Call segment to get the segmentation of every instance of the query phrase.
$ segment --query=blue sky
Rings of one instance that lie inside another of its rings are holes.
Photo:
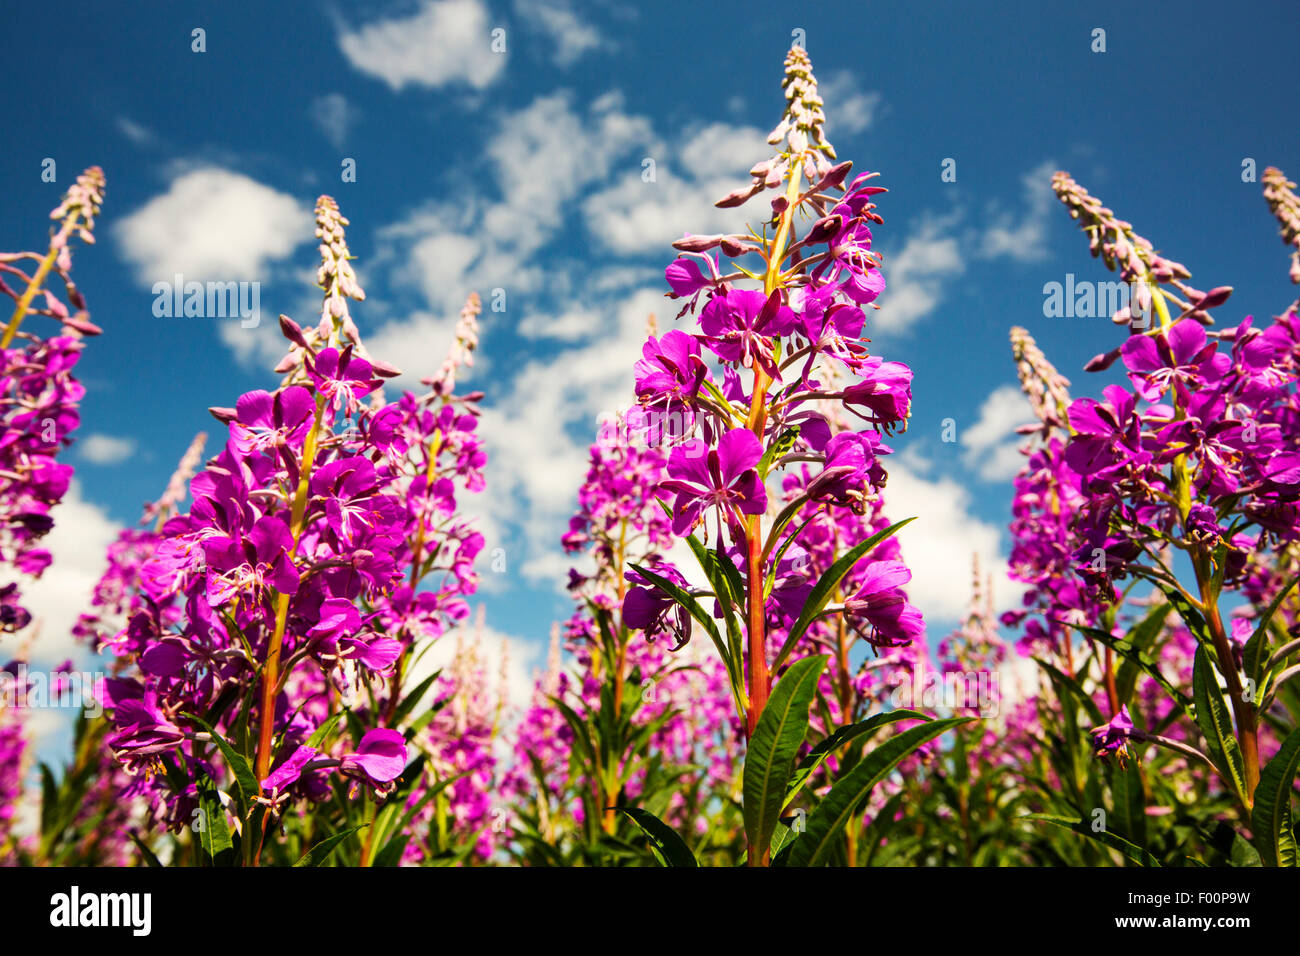
[[[46,214],[83,166],[103,165],[109,185],[95,249],[77,249],[74,274],[104,335],[89,342],[79,370],[87,387],[79,444],[69,454],[79,478],[52,539],[57,562],[32,597],[46,621],[43,656],[62,656],[66,627],[85,600],[114,527],[137,520],[141,503],[156,497],[196,430],[222,439],[206,408],[275,382],[279,311],[308,322],[318,301],[310,206],[327,191],[352,221],[348,238],[368,300],[353,311],[371,351],[417,377],[438,367],[465,294],[504,289],[506,310],[486,313],[474,386],[487,392],[483,425],[492,458],[489,490],[474,504],[492,548],[504,548],[507,572],[485,571],[481,596],[492,636],[511,638],[519,688],[540,660],[551,623],[568,613],[559,543],[600,413],[626,404],[647,314],[669,328],[676,310],[660,295],[673,237],[741,225],[711,202],[745,181],[781,111],[781,61],[796,28],[804,30],[839,156],[882,174],[880,249],[889,286],[872,321],[873,350],[915,369],[914,414],[887,492],[894,517],[920,516],[902,538],[934,640],[950,627],[966,601],[972,550],[1003,578],[1015,425],[1025,420],[1006,340],[1010,325],[1026,325],[1082,395],[1097,389],[1080,365],[1120,341],[1108,319],[1043,317],[1044,283],[1111,279],[1048,189],[1051,171],[1064,167],[1168,255],[1188,265],[1198,286],[1235,285],[1224,319],[1272,315],[1293,299],[1285,254],[1256,182],[1242,182],[1243,160],[1300,173],[1300,130],[1293,107],[1295,3],[1089,4],[1085,11],[1035,4],[847,4],[798,8],[749,3],[663,3],[651,8],[561,1],[442,0],[416,3],[123,4],[82,16],[30,3],[9,14],[0,77],[11,101],[9,147],[1,155],[0,245],[9,250],[43,245]],[[256,330],[222,318],[155,318],[151,285],[178,272],[195,281],[258,280],[264,321]],[[57,161],[57,183],[41,181],[44,158]],[[941,441],[943,419],[955,420],[958,441]],[[956,182],[941,181],[944,159],[956,160]],[[357,181],[340,181],[341,163],[351,158]],[[1105,29],[1106,52],[1092,52],[1095,28]],[[192,51],[194,29],[204,30],[205,52]],[[495,29],[504,30],[505,52],[491,49]],[[655,181],[642,180],[645,158],[654,159]]]

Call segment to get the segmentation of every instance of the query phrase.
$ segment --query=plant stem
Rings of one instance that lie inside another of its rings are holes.
[[[771,680],[766,653],[766,641],[764,595],[764,541],[761,515],[751,515],[747,523],[748,575],[748,689],[747,738],[752,738],[769,697]],[[764,291],[769,296],[779,288],[781,273],[780,267],[790,234],[802,165],[799,159],[792,164],[786,196],[789,201],[783,212],[768,256]],[[756,363],[752,396],[747,426],[762,444],[765,435],[767,420],[767,392],[772,380]],[[770,847],[749,845],[747,860],[749,866],[770,866]]]
[[[41,261],[30,282],[20,298],[0,340],[0,350],[9,347],[33,299],[56,262],[59,250],[65,245],[68,237],[75,228],[79,217],[79,213],[74,213],[63,224],[58,234],[52,239],[48,252]]]
[[[1245,700],[1242,685],[1219,611],[1217,597],[1211,590],[1211,585],[1202,571],[1201,562],[1195,562],[1205,616],[1219,661],[1219,668],[1224,676],[1236,724],[1238,741],[1243,759],[1246,791],[1244,795],[1247,808],[1253,807],[1253,799],[1260,775],[1257,716],[1254,704]]]
[[[255,766],[258,781],[269,775],[273,740],[275,701],[279,679],[279,666],[291,595],[279,592],[276,598],[276,620],[263,671],[261,703],[261,719],[258,748]],[[324,408],[323,396],[316,396],[317,407],[312,428],[304,442],[303,461],[298,484],[291,507],[291,530],[293,545],[291,556],[295,553],[303,528],[309,489],[310,476],[315,456]]]

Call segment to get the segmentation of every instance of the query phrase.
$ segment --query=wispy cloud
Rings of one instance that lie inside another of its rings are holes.
[[[960,440],[967,464],[985,481],[1003,481],[1012,478],[1025,460],[1018,450],[1022,440],[1015,432],[1016,427],[1033,420],[1033,414],[1019,386],[1009,384],[1000,386],[988,395],[980,409],[978,418],[972,426],[960,428]]]
[[[515,0],[515,13],[528,26],[541,34],[550,43],[552,60],[558,66],[565,68],[571,66],[589,52],[607,46],[608,42],[589,17],[580,16],[566,0]]]
[[[356,28],[341,25],[338,37],[340,49],[354,69],[383,81],[396,92],[410,85],[420,87],[466,86],[482,90],[497,80],[506,64],[508,53],[492,50],[492,27],[486,6],[478,0],[425,0],[413,15],[379,20]]]
[[[351,105],[345,96],[339,93],[330,93],[313,99],[309,107],[309,114],[312,121],[331,144],[337,149],[342,149],[352,128],[360,120],[360,111]]]
[[[832,137],[839,132],[854,135],[865,131],[871,127],[881,108],[884,96],[878,92],[862,90],[853,72],[846,70],[831,72],[819,81],[821,95],[828,105],[827,110],[826,129]]]
[[[138,444],[135,439],[127,437],[118,437],[101,434],[90,434],[77,439],[76,448],[81,457],[92,463],[100,465],[115,465],[127,461],[135,452]]]

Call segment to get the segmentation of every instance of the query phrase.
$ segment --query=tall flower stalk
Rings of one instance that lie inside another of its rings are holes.
[[[1260,857],[1274,862],[1293,853],[1293,838],[1279,832],[1273,808],[1287,797],[1295,769],[1287,748],[1300,748],[1295,732],[1267,768],[1261,753],[1261,719],[1275,702],[1278,685],[1291,678],[1285,661],[1300,645],[1288,642],[1270,654],[1270,641],[1295,577],[1264,583],[1259,570],[1285,564],[1300,533],[1300,407],[1297,390],[1300,323],[1293,308],[1262,329],[1249,317],[1222,332],[1205,330],[1232,291],[1230,287],[1201,292],[1188,285],[1186,268],[1155,253],[1154,246],[1062,172],[1052,179],[1058,196],[1089,237],[1090,249],[1134,286],[1134,301],[1116,316],[1131,332],[1123,344],[1087,364],[1095,372],[1120,361],[1130,386],[1107,385],[1101,399],[1075,398],[1023,329],[1011,333],[1021,381],[1038,418],[1027,464],[1016,481],[1014,574],[1034,585],[1025,602],[1045,617],[1026,626],[1028,647],[1045,646],[1065,669],[1048,671],[1067,709],[1079,703],[1069,684],[1094,673],[1110,719],[1085,699],[1099,725],[1092,732],[1096,754],[1127,761],[1133,742],[1157,746],[1213,769],[1254,835]],[[1153,675],[1175,704],[1146,726],[1131,711],[1135,668]],[[1162,642],[1174,649],[1181,632],[1190,638],[1190,694],[1169,680],[1150,654]],[[1273,170],[1265,176],[1265,192],[1289,242],[1286,183]],[[1135,586],[1154,584],[1149,610],[1137,621],[1125,617]],[[1168,734],[1181,716],[1199,731],[1202,746]],[[1075,667],[1073,632],[1092,650],[1082,668]],[[1185,632],[1162,625],[1175,612]],[[1020,611],[1005,617],[1010,624],[1024,619]]]
[[[881,435],[903,427],[910,412],[910,369],[869,354],[863,335],[866,313],[885,286],[870,227],[882,221],[871,198],[883,191],[866,172],[848,181],[851,163],[839,162],[824,132],[823,104],[806,52],[795,45],[785,59],[786,114],[768,139],[776,153],[753,167],[750,183],[718,201],[720,207],[736,207],[761,194],[768,197],[771,212],[744,234],[688,236],[673,244],[682,255],[665,270],[671,297],[687,300],[679,316],[698,309],[698,331],[673,330],[645,342],[635,384],[641,415],[631,426],[652,444],[666,434],[683,436],[670,444],[665,479],[657,486],[674,535],[690,545],[712,590],[698,591],[672,565],[634,566],[627,575],[637,584],[623,600],[624,616],[653,600],[667,600],[680,614],[659,613],[643,623],[648,637],[668,630],[684,641],[690,617],[708,633],[725,664],[748,742],[744,787],[748,865],[771,864],[780,815],[796,752],[808,730],[808,712],[828,657],[808,654],[810,627],[839,614],[873,646],[904,646],[924,632],[920,616],[900,589],[911,575],[900,562],[870,559],[867,554],[901,525],[890,526],[849,547],[814,584],[798,554],[796,538],[820,508],[834,503],[862,513],[886,482]],[[791,862],[822,862],[846,822],[828,811],[810,818],[809,834],[788,842]],[[796,498],[778,509],[766,486],[769,477],[805,462],[819,467]],[[866,423],[863,431],[833,430],[831,419],[840,414]],[[857,590],[845,596],[839,587],[854,569]],[[717,611],[710,616],[698,602],[700,596],[713,597]],[[937,723],[910,731],[938,735],[947,725]],[[833,787],[825,804],[833,807],[846,792]]]

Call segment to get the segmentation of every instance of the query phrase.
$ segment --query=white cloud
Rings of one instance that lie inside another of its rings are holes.
[[[1029,171],[1022,178],[1022,189],[1025,209],[1018,221],[1013,214],[1004,210],[995,213],[981,243],[980,256],[988,258],[1005,256],[1021,262],[1039,261],[1047,256],[1046,239],[1048,221],[1056,201],[1050,183],[1055,163],[1049,160]]]
[[[530,27],[543,34],[552,45],[552,59],[560,67],[572,66],[588,52],[601,48],[606,42],[599,30],[587,19],[580,18],[568,3],[561,0],[517,0],[515,7],[516,14]]]
[[[525,579],[563,584],[563,574],[573,562],[561,552],[558,540],[576,503],[576,495],[587,469],[587,450],[596,437],[600,415],[626,407],[632,400],[631,371],[645,337],[645,314],[657,305],[661,295],[655,290],[645,290],[624,298],[605,321],[599,334],[552,356],[527,363],[484,412],[481,429],[488,442],[488,484],[497,506],[496,519],[516,527],[526,556],[520,567]]]
[[[1008,481],[1016,474],[1024,460],[1019,451],[1021,439],[1015,432],[1017,426],[1033,421],[1033,414],[1020,388],[1015,385],[1008,384],[999,387],[989,394],[980,409],[979,416],[974,424],[961,430],[960,442],[965,450],[965,460],[985,481]]]
[[[136,122],[127,117],[123,116],[116,120],[117,129],[129,140],[136,145],[144,147],[154,144],[157,140],[157,136],[153,130],[142,124]]]
[[[981,259],[1005,258],[1020,262],[1036,261],[1046,255],[1045,234],[1054,199],[1049,183],[1053,163],[1048,160],[1021,176],[1023,209],[1019,216],[996,204],[990,204],[983,217],[986,226],[963,225],[968,213],[957,207],[942,216],[926,216],[907,237],[898,252],[884,255],[884,270],[888,286],[880,298],[881,311],[873,314],[873,328],[884,334],[903,334],[940,307],[953,282],[965,273],[968,255]]]
[[[479,0],[426,0],[413,15],[380,20],[354,29],[342,26],[338,38],[340,49],[351,65],[361,73],[380,79],[396,92],[408,85],[431,87],[463,84],[479,91],[494,82],[506,64],[507,52],[493,52],[488,10]]]
[[[559,315],[554,315],[538,312],[531,313],[518,325],[518,332],[525,337],[563,341],[576,341],[587,337],[601,326],[602,311],[594,308],[579,307],[567,311]]]
[[[763,134],[758,128],[717,123],[688,132],[677,150],[663,150],[646,158],[655,159],[654,181],[645,181],[640,165],[618,181],[589,197],[582,206],[588,228],[612,250],[625,254],[657,252],[669,254],[669,243],[687,233],[701,234],[741,232],[747,219],[752,219],[764,200],[760,197],[750,201],[755,205],[719,210],[714,203],[723,196],[751,181],[747,170],[772,154]]]
[[[880,310],[872,313],[870,318],[872,330],[885,334],[897,334],[907,331],[912,325],[932,312],[942,300],[947,283],[964,272],[965,266],[957,240],[947,233],[955,218],[949,217],[942,220],[927,220],[907,239],[898,253],[884,258],[883,267],[887,285],[879,300]]]
[[[432,203],[376,233],[380,248],[375,260],[393,264],[396,282],[422,291],[434,312],[455,316],[469,291],[477,289],[486,298],[496,287],[506,291],[508,315],[524,297],[560,292],[555,283],[570,283],[570,275],[562,268],[541,269],[532,259],[566,223],[575,197],[608,178],[616,163],[638,145],[643,151],[653,145],[653,134],[646,119],[625,114],[618,94],[603,95],[583,111],[576,109],[568,92],[539,97],[526,107],[501,117],[486,151],[490,167],[474,171],[478,182],[499,184],[499,196],[486,196],[468,188],[452,202]],[[639,160],[628,163],[629,176],[640,176]]]
[[[309,114],[312,121],[331,144],[337,149],[342,149],[351,129],[360,118],[360,111],[351,105],[345,96],[339,93],[331,93],[314,98],[309,107]]]
[[[851,135],[863,132],[870,128],[879,109],[883,98],[880,93],[860,90],[856,79],[850,71],[843,70],[831,74],[827,77],[819,80],[819,91],[825,103],[826,127],[829,135],[833,138],[835,134],[841,131]]]
[[[261,280],[269,264],[286,258],[301,244],[313,241],[314,222],[311,210],[294,199],[248,177],[217,167],[203,167],[180,174],[166,191],[120,221],[113,233],[125,258],[134,265],[138,281],[149,286],[158,281],[172,282],[174,274],[184,274],[186,281]]]
[[[137,447],[136,439],[126,437],[118,437],[101,434],[90,434],[78,439],[76,447],[81,457],[95,464],[102,465],[113,465],[122,463],[133,455]]]
[[[964,616],[970,596],[964,582],[969,581],[972,554],[978,554],[982,568],[993,570],[995,610],[1009,609],[1016,603],[1021,587],[1006,577],[1006,559],[999,549],[999,529],[971,515],[971,491],[951,479],[926,479],[898,462],[892,462],[883,496],[890,519],[896,521],[915,516],[915,520],[898,533],[904,558],[913,575],[908,590],[910,600],[922,610],[928,622],[953,622]]]

